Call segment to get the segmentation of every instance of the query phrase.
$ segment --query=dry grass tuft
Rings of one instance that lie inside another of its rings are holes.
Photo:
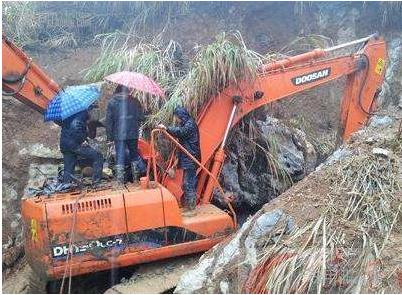
[[[340,163],[338,171],[332,178],[331,196],[328,204],[318,220],[296,229],[290,234],[268,239],[260,259],[260,263],[251,273],[244,286],[246,293],[357,293],[369,290],[382,291],[385,286],[375,281],[374,277],[379,267],[379,260],[385,245],[401,214],[401,205],[395,197],[396,192],[400,190],[400,184],[396,178],[398,165],[397,160],[380,156],[364,154],[349,158]]]

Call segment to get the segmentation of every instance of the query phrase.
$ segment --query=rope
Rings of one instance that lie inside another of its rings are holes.
[[[376,112],[371,112],[370,109],[373,102],[371,104],[368,110],[364,109],[363,105],[362,104],[362,93],[364,88],[365,88],[369,71],[370,69],[370,61],[367,55],[366,54],[362,54],[362,55],[365,59],[367,63],[367,69],[366,69],[363,81],[359,91],[358,99],[358,103],[360,108],[366,115],[371,116],[376,114]]]
[[[72,264],[73,250],[72,245],[73,247],[74,237],[75,227],[77,216],[77,206],[79,199],[80,199],[86,195],[86,192],[82,194],[77,195],[76,200],[75,198],[74,210],[72,218],[72,221],[70,233],[70,238],[68,250],[66,259],[64,272],[60,289],[60,294],[63,294],[63,291],[68,268],[69,266],[69,277],[68,290],[68,294],[72,293],[71,292],[72,272]]]
[[[218,189],[224,197],[225,193],[222,186],[221,186],[219,182],[214,175],[191,154],[175,139],[165,130],[161,129],[154,129],[151,133],[151,152],[153,161],[154,175],[155,181],[157,181],[158,183],[157,177],[156,160],[154,144],[155,144],[154,134],[157,132],[163,133],[170,141],[183,152],[194,162],[213,179],[216,184]],[[233,215],[233,219],[235,227],[237,227],[237,220],[235,212],[233,208],[230,203],[231,202],[227,202],[229,209]]]

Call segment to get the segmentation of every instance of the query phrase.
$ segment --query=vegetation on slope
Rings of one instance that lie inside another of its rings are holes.
[[[267,237],[257,266],[250,274],[244,285],[245,291],[251,293],[336,293],[383,292],[387,290],[387,279],[380,271],[384,267],[383,263],[384,251],[391,236],[397,234],[401,229],[401,200],[399,195],[401,190],[400,173],[400,139],[392,139],[381,142],[381,147],[391,150],[390,156],[372,153],[372,147],[359,144],[355,154],[342,160],[333,167],[328,167],[320,174],[321,184],[315,188],[319,190],[328,185],[324,204],[317,204],[321,213],[318,218],[301,226],[288,235],[281,234]],[[275,233],[282,233],[279,228]],[[305,195],[302,200],[307,200]]]

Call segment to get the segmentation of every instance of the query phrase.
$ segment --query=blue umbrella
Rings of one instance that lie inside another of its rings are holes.
[[[60,90],[48,105],[46,112],[44,116],[45,121],[62,121],[71,116],[86,109],[100,97],[100,92],[99,88],[93,85],[82,85],[76,86],[67,87],[66,90]]]

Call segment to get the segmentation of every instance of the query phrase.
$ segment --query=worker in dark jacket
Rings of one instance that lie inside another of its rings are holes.
[[[173,113],[178,121],[178,126],[165,127],[162,123],[158,126],[159,128],[166,129],[168,133],[177,138],[180,144],[194,157],[200,162],[201,158],[199,132],[197,124],[184,107],[177,107]],[[197,178],[196,174],[197,168],[197,164],[183,152],[179,150],[177,156],[178,160],[177,167],[183,169],[183,184],[182,188],[184,193],[185,207],[191,211],[195,209],[196,205],[196,200]]]
[[[64,166],[63,183],[71,183],[77,160],[78,157],[91,160],[93,163],[93,182],[96,186],[101,180],[103,163],[103,156],[91,147],[83,144],[87,137],[87,123],[90,118],[88,111],[84,110],[64,120],[62,123],[60,142],[60,149],[63,154],[64,160]]]
[[[106,118],[106,131],[108,141],[114,141],[116,153],[116,172],[117,180],[120,185],[124,184],[124,169],[126,161],[126,148],[129,152],[129,160],[131,167],[134,182],[138,182],[140,173],[138,165],[140,160],[137,150],[140,122],[144,120],[144,116],[138,100],[130,95],[130,91],[127,87],[119,85],[116,89],[108,104]]]

